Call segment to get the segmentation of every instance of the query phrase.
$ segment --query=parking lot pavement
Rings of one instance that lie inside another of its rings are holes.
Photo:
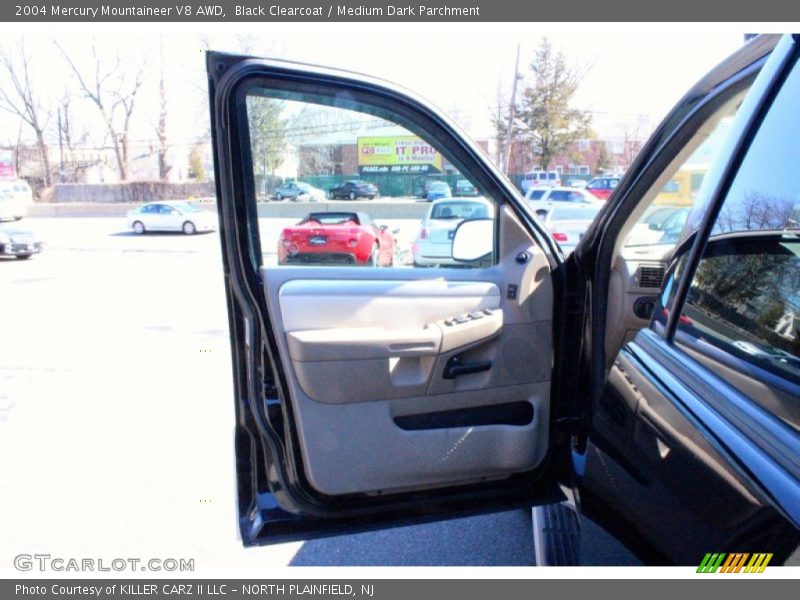
[[[118,219],[26,219],[44,238],[46,250],[30,260],[0,259],[3,320],[0,348],[0,486],[4,516],[0,517],[0,574],[12,575],[12,556],[22,552],[43,552],[66,557],[89,548],[94,557],[194,557],[198,573],[297,564],[528,564],[531,557],[529,519],[523,510],[382,532],[243,550],[237,537],[234,495],[233,408],[227,325],[218,234],[133,236],[124,232]]]

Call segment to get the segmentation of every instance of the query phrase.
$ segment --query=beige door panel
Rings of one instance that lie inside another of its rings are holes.
[[[305,471],[312,486],[323,493],[333,495],[361,492],[376,493],[435,487],[457,483],[502,478],[537,466],[546,453],[549,428],[549,382],[435,396],[422,396],[408,399],[336,405],[311,401],[300,392],[296,398],[303,409],[296,414]],[[512,401],[529,402],[533,408],[533,417],[530,423],[520,426],[497,425],[409,431],[395,425],[395,416],[432,411],[503,404]]]
[[[325,329],[286,332],[289,353],[293,361],[360,360],[366,359],[433,356],[498,336],[503,324],[501,310],[486,309],[477,313],[478,318],[462,323],[454,323],[449,319],[434,322],[417,329],[400,329],[388,327],[329,328]],[[416,310],[415,302],[409,302],[405,310]]]
[[[450,281],[440,278],[421,278],[418,270],[409,269],[363,270],[363,274],[371,278],[360,279],[361,273],[329,267],[313,268],[304,267],[296,268],[278,267],[263,270],[278,284],[279,309],[284,331],[289,332],[334,328],[339,329],[373,327],[396,330],[424,328],[427,324],[475,310],[500,308],[500,290],[495,283],[488,281]],[[296,273],[296,278],[282,281],[280,277],[290,269]],[[324,277],[334,275],[333,271],[344,271],[341,278]],[[316,279],[308,275],[312,272],[325,278]],[[404,279],[409,275],[416,275],[417,279]]]
[[[269,309],[288,383],[304,469],[313,487],[325,494],[376,493],[437,487],[456,483],[502,478],[536,467],[546,452],[548,442],[550,377],[552,366],[552,288],[549,261],[509,210],[500,210],[500,263],[484,269],[363,269],[348,267],[281,267],[261,269]],[[491,415],[522,409],[523,419],[501,417],[467,427],[455,426],[464,415],[488,407],[497,407]],[[463,363],[490,361],[489,369],[445,379],[443,372],[454,355]],[[472,312],[473,318],[453,324],[450,319]],[[527,260],[516,260],[524,252]]]

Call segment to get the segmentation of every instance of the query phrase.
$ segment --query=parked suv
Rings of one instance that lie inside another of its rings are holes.
[[[526,193],[531,187],[544,186],[561,186],[561,179],[559,173],[555,171],[532,171],[523,175],[520,181],[520,187],[523,193]]]

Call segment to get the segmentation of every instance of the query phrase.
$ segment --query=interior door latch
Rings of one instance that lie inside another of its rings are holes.
[[[463,375],[482,372],[489,370],[492,365],[491,361],[485,360],[469,362],[462,362],[459,356],[452,356],[447,362],[443,374],[443,379],[453,379],[458,376]]]

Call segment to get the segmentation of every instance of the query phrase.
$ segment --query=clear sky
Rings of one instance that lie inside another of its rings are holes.
[[[475,138],[488,137],[491,132],[489,120],[499,86],[509,94],[517,43],[521,45],[521,69],[523,74],[543,34],[586,74],[573,105],[594,112],[594,128],[600,135],[619,135],[638,121],[646,128],[654,125],[698,78],[743,44],[743,31],[723,30],[705,31],[699,26],[637,26],[517,24],[423,25],[355,24],[266,24],[247,29],[230,24],[185,27],[141,26],[37,27],[15,32],[3,26],[4,47],[22,39],[33,55],[34,84],[42,95],[57,98],[67,90],[76,91],[74,79],[52,41],[57,40],[80,67],[88,67],[93,40],[100,55],[109,58],[118,51],[123,59],[119,69],[132,69],[143,61],[148,65],[148,82],[140,97],[132,136],[143,146],[153,140],[158,108],[156,89],[160,64],[160,48],[163,40],[170,109],[169,132],[175,143],[189,143],[207,130],[207,108],[203,94],[205,85],[203,53],[205,48],[258,54],[355,70],[388,79],[408,87],[452,114]],[[0,113],[0,144],[17,139],[20,120]],[[94,118],[93,108],[84,102],[77,115]],[[98,125],[93,132],[94,141],[102,143],[103,129]]]

